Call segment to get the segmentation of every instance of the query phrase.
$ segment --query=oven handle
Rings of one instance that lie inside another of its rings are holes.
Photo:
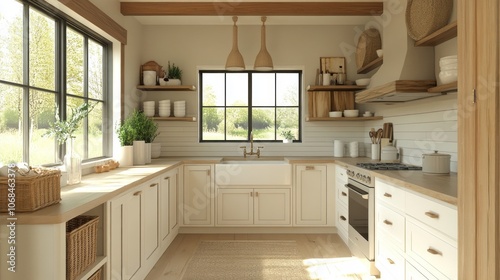
[[[345,187],[350,189],[352,191],[357,194],[362,198],[366,200],[370,199],[369,198],[369,194],[365,193],[365,194],[360,193],[353,185],[349,184],[345,184]]]

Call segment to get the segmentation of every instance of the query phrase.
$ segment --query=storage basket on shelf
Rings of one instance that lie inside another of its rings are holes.
[[[97,253],[97,229],[99,218],[98,216],[79,216],[72,219],[66,223],[66,279],[73,280],[92,264],[95,262]]]
[[[9,177],[0,177],[0,212],[7,212],[9,207],[9,201],[8,199],[9,189],[14,189],[15,197],[14,212],[25,212],[34,211],[60,202],[61,198],[61,190],[60,183],[61,171],[59,170],[47,169],[37,169],[37,175],[31,176],[24,176],[15,172],[16,176],[11,178],[15,180],[13,185],[9,186]]]
[[[102,278],[102,268],[100,268],[100,269],[96,271],[93,275],[88,278],[87,280],[101,280]]]

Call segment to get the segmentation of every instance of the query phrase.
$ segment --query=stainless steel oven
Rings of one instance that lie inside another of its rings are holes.
[[[370,261],[374,261],[375,253],[375,232],[374,225],[375,227],[374,202],[374,188],[349,178],[347,186],[348,190],[349,203],[348,206],[348,221],[349,227],[348,231],[349,241],[348,245],[352,252],[354,254],[360,257],[364,257]]]

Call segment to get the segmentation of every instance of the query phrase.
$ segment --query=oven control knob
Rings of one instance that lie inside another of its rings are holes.
[[[369,176],[367,176],[367,183],[370,184],[371,184],[371,177]]]
[[[366,175],[363,175],[362,177],[362,181],[366,183],[367,180]]]
[[[356,175],[357,180],[358,178],[359,180],[361,176],[358,172]]]

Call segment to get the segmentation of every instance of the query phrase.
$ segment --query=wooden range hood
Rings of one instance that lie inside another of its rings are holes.
[[[397,80],[356,93],[355,102],[358,103],[371,103],[380,102],[384,103],[403,102],[447,94],[442,92],[429,92],[428,89],[436,86],[436,80]]]
[[[229,1],[191,2],[184,2],[165,1],[161,2],[120,2],[120,9],[121,13],[126,16],[227,16],[232,15],[239,16],[377,16],[383,14],[383,2],[287,2],[246,2],[242,1],[234,2]]]

